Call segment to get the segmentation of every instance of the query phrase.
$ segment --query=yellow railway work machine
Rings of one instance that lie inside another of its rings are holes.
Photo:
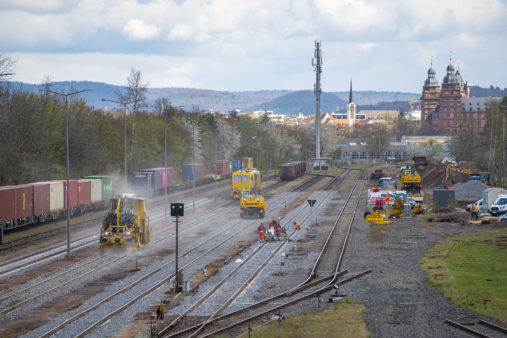
[[[232,192],[233,198],[238,199],[245,193],[252,194],[260,194],[261,188],[261,175],[259,171],[255,169],[246,169],[244,170],[237,171],[232,174]]]
[[[141,198],[115,198],[110,200],[110,207],[104,218],[103,225],[100,236],[100,247],[102,249],[108,246],[133,247],[138,248],[149,243],[150,237],[149,219],[146,212],[146,200]]]

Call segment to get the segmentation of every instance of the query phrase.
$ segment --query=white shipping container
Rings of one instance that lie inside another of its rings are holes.
[[[90,199],[91,203],[100,202],[102,198],[102,180],[100,179],[89,179],[91,187],[91,194]]]
[[[50,186],[49,190],[50,210],[52,212],[64,210],[64,186],[63,182],[47,181],[49,182],[38,182],[34,184],[49,184]]]

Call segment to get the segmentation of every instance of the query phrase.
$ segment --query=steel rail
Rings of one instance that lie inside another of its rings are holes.
[[[166,337],[170,337],[177,336],[195,330],[189,337],[193,337],[203,330],[205,326],[214,321],[226,317],[224,316],[216,317],[246,286],[249,280],[241,286],[226,302],[205,321],[199,324],[170,335]],[[343,257],[344,249],[348,240],[348,235],[355,216],[362,192],[364,188],[364,182],[359,192],[354,208],[354,212],[348,227],[347,233],[345,237],[340,256],[336,265],[337,269],[341,264],[341,258]],[[259,306],[276,299],[284,296],[288,296],[286,291],[282,293],[246,307],[233,312],[225,316],[229,316],[230,316]],[[331,279],[327,286],[332,286],[340,274],[341,276],[344,272],[338,272],[336,269],[332,275],[323,279],[319,279],[317,283],[313,282],[308,284],[308,279],[305,284],[300,285],[299,291],[318,284],[323,280]],[[361,177],[358,177],[355,182],[354,186],[351,191],[342,211],[336,221],[335,226],[339,221],[351,197],[355,191],[358,183]],[[170,326],[165,328],[157,334],[163,334],[174,325]],[[348,171],[341,177],[340,182],[347,176],[350,171]],[[329,242],[327,240],[324,246],[325,248]],[[335,184],[337,183],[332,181],[329,185]],[[329,233],[334,233],[334,227]],[[320,260],[321,256],[320,254],[317,260]],[[294,231],[291,236],[296,232]]]
[[[302,286],[310,281],[315,276],[315,272],[317,268],[321,261],[321,259],[328,246],[328,244],[331,239],[344,212],[348,203],[352,196],[357,184],[357,180],[356,183],[351,191],[348,196],[344,205],[344,207],[340,212],[322,248],[307,278],[298,285],[287,292],[286,295],[289,296],[296,292]],[[338,271],[335,269],[335,273]]]
[[[71,279],[65,282],[55,286],[43,292],[13,305],[8,308],[1,310],[0,315],[4,315],[9,313],[23,305],[33,300],[41,297],[70,283],[80,279],[91,273],[106,267],[119,261],[127,257],[128,256],[122,256],[117,258],[112,261],[95,268],[85,273]]]
[[[302,296],[266,310],[249,317],[233,323],[227,326],[204,335],[201,337],[207,337],[216,336],[217,334],[230,329],[264,315],[271,313],[275,311],[296,303],[303,300],[310,298],[327,291],[333,287],[332,285],[328,285]],[[356,274],[352,276],[339,281],[339,284],[342,285],[347,283],[371,272],[371,270],[369,269],[362,272]]]
[[[136,281],[104,299],[91,307],[86,309],[72,317],[67,319],[59,325],[40,337],[48,337],[62,329],[63,327],[79,318],[116,296],[130,289],[141,282],[143,280],[149,277],[159,271],[166,266],[173,263],[175,259],[174,259],[160,266],[148,274],[140,278]],[[173,273],[154,286],[133,299],[123,306],[112,312],[107,316],[103,318],[83,332],[87,332],[105,321],[109,318],[119,313],[139,299],[152,292],[176,275]],[[240,228],[222,241],[202,254],[198,256],[182,267],[182,270],[228,241],[229,239],[243,231],[256,221],[253,221]],[[204,244],[212,240],[216,237],[222,234],[222,232],[216,232],[218,233],[181,254],[180,257],[184,257],[194,250],[199,248]]]
[[[445,322],[446,323],[457,328],[462,330],[466,332],[479,337],[488,338],[493,338],[493,337],[486,334],[480,332],[471,328],[456,322],[449,319],[446,319]]]
[[[501,332],[505,334],[507,334],[507,328],[503,327],[485,320],[479,319],[479,324],[481,324],[488,327]]]
[[[215,317],[239,295],[242,291],[258,274],[262,269],[281,248],[287,243],[288,239],[292,237],[296,232],[296,230],[292,230],[294,231],[281,243],[272,252],[264,261],[250,276],[235,292],[230,298],[226,301],[204,322],[197,329],[191,336],[191,337],[195,335],[201,331],[206,325],[212,322]],[[179,315],[174,321],[158,333],[159,335],[164,333],[168,330],[176,325],[183,317],[183,315]],[[341,176],[336,178],[328,183],[328,186],[335,184],[342,181],[348,175],[350,171],[348,171]],[[291,218],[285,225],[289,224],[291,220],[295,218],[304,208],[297,213],[298,214],[292,216]],[[326,199],[323,199],[318,203],[317,208],[321,207]],[[307,215],[305,220],[311,217],[311,215]],[[184,315],[185,315],[190,311],[185,311]],[[326,195],[328,196],[332,193],[330,192]],[[192,306],[193,309],[196,306]]]

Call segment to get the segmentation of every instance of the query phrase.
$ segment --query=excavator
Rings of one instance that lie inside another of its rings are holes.
[[[144,198],[124,197],[110,199],[110,207],[105,216],[101,230],[99,243],[101,250],[108,246],[118,246],[124,248],[130,247],[139,248],[149,243],[150,239],[150,235],[149,220],[146,211],[146,201]]]
[[[444,183],[448,181],[450,172],[458,172],[470,175],[472,174],[472,171],[469,169],[461,168],[452,166],[449,164],[447,164],[445,171]]]

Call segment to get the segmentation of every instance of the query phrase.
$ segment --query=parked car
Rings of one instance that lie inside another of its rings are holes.
[[[503,214],[498,217],[498,221],[500,222],[503,221],[507,221],[507,213]]]

